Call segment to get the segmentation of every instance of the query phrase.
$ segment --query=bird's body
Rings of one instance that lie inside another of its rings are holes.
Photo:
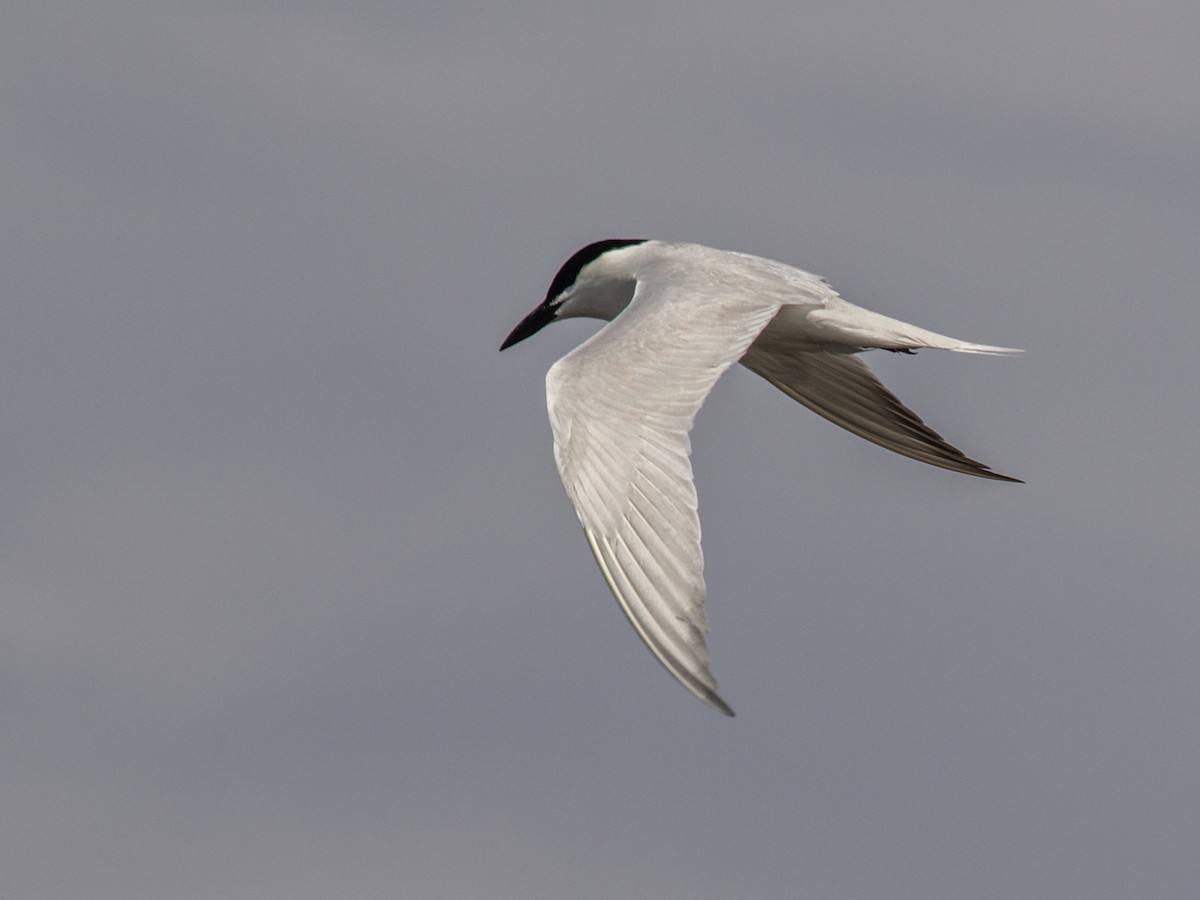
[[[1014,481],[963,455],[925,425],[876,379],[857,354],[871,347],[897,351],[934,348],[973,353],[1008,354],[1020,351],[955,340],[866,310],[842,299],[820,277],[768,259],[696,245],[648,240],[608,240],[586,246],[570,258],[558,272],[543,303],[513,329],[501,350],[557,319],[584,316],[608,320],[607,325],[553,365],[547,374],[547,396],[558,470],[604,576],[636,631],[671,674],[705,702],[732,716],[709,670],[705,633],[703,562],[696,495],[692,479],[689,433],[695,416],[719,376],[738,360],[806,406],[839,425],[890,450],[933,465],[986,478]]]

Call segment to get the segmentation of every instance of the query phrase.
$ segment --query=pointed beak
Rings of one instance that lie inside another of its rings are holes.
[[[544,304],[539,306],[523,319],[518,324],[504,341],[500,348],[501,351],[531,336],[554,320],[555,314],[555,308]]]

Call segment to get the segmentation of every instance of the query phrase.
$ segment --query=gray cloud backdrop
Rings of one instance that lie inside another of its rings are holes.
[[[0,415],[0,892],[11,898],[725,898],[1193,898],[1200,895],[1200,598],[1195,351],[1200,277],[1200,6],[1180,3],[766,3],[709,4],[109,2],[40,2],[10,8],[0,40],[0,196],[4,196]],[[949,440],[1028,485],[983,483],[894,457],[827,424],[740,370],[722,381],[697,421],[695,461],[705,530],[715,671],[740,717],[726,722],[677,687],[637,642],[600,579],[554,472],[541,383],[546,367],[596,326],[567,322],[500,356],[495,349],[574,248],[608,235],[694,240],[780,259],[825,275],[849,300],[957,337],[1027,348],[1018,361],[935,354],[870,360],[891,386]]]

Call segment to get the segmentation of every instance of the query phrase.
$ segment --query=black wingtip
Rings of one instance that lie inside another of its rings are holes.
[[[975,473],[971,473],[987,479],[996,480],[1012,483],[1023,484],[1027,483],[1022,479],[991,471],[985,467],[984,470]]]
[[[707,692],[702,698],[710,707],[730,718],[736,717],[734,710],[719,696],[712,692]]]

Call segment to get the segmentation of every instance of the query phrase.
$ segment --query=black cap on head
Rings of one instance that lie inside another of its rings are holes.
[[[576,280],[584,267],[610,250],[644,243],[647,239],[605,239],[587,245],[574,253],[561,267],[552,281],[547,293],[546,302],[553,300],[570,287]]]

